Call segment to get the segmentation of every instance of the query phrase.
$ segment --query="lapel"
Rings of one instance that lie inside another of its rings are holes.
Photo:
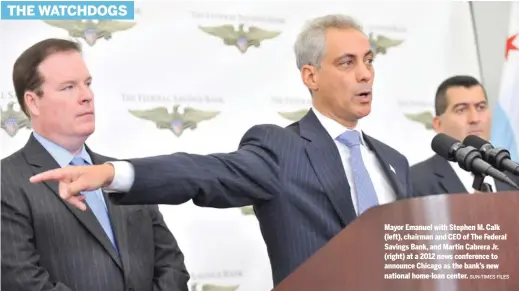
[[[52,181],[46,181],[48,182],[43,182],[73,214],[80,222],[101,244],[110,255],[117,265],[122,268],[121,261],[116,251],[94,214],[88,207],[86,211],[82,211],[71,205],[64,200],[59,195],[59,186],[58,182]],[[37,174],[60,167],[54,159],[36,139],[31,135],[28,142],[24,148],[23,153],[28,163],[32,168],[33,174]]]
[[[397,201],[406,198],[412,193],[407,193],[407,188],[403,188],[397,177],[396,171],[393,167],[394,173],[391,169],[392,165],[389,161],[389,155],[383,151],[384,149],[379,141],[367,135],[363,132],[364,139],[369,147],[375,154],[380,164],[385,175],[388,179],[395,193]]]
[[[447,160],[438,155],[434,155],[430,160],[433,167],[434,173],[438,178],[438,183],[445,193],[466,193],[468,192],[461,181],[456,173]]]
[[[311,109],[299,122],[300,132],[301,137],[308,141],[305,147],[306,153],[314,170],[341,222],[344,227],[356,218],[356,214],[351,197],[351,193],[339,152],[333,140],[328,134]]]
[[[119,252],[119,257],[122,262],[122,266],[126,276],[129,277],[130,263],[128,255],[128,236],[126,220],[126,216],[124,210],[124,206],[117,206],[111,203],[107,193],[103,192],[103,195],[106,202],[109,216],[112,227],[114,233],[115,239]],[[110,160],[91,151],[89,147],[85,146],[87,151],[91,157],[94,164],[102,164]],[[110,243],[111,249],[115,251],[110,241],[108,241]]]

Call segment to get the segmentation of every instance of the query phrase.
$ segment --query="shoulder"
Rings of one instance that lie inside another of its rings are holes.
[[[427,189],[435,184],[437,180],[435,173],[435,169],[434,162],[435,156],[411,166],[410,171],[410,177],[413,184],[414,191],[421,192],[431,193],[436,190]],[[427,191],[423,190],[426,189]]]
[[[1,160],[0,168],[1,174],[2,186],[6,186],[6,184],[9,184],[19,179],[21,174],[22,169],[27,169],[29,165],[27,163],[24,157],[23,149],[21,149],[16,152],[6,157]]]
[[[1,160],[1,164],[2,166],[6,165],[10,165],[14,163],[19,164],[19,162],[22,158],[23,160],[23,148],[2,159]]]
[[[298,130],[294,126],[294,124],[284,128],[280,126],[272,124],[264,124],[260,125],[256,125],[252,127],[245,133],[240,142],[240,147],[247,145],[259,145],[269,147],[274,147],[278,146],[283,143],[295,138],[299,137]]]
[[[418,174],[422,174],[423,175],[428,173],[432,173],[434,169],[434,156],[415,164],[411,166],[411,171]]]

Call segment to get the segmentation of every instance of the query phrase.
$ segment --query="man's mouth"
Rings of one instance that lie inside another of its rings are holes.
[[[365,90],[367,91],[362,91],[357,94],[356,96],[359,97],[364,98],[371,97],[371,91],[369,90]]]

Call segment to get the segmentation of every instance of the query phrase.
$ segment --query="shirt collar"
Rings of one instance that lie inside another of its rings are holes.
[[[35,138],[49,153],[60,166],[60,167],[64,167],[68,166],[74,157],[69,151],[60,146],[53,142],[34,132],[32,133]],[[81,152],[77,155],[90,164],[93,164],[91,158],[86,150],[86,147],[83,145]]]
[[[345,127],[345,126],[330,118],[319,112],[316,108],[312,106],[312,110],[322,125],[330,136],[334,140],[339,136],[345,132],[349,130],[354,130],[360,132],[361,145],[366,146],[364,139],[363,133],[360,126],[357,123],[357,126],[353,129],[349,129]]]

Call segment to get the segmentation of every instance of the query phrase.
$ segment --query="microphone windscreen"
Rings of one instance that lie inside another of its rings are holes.
[[[477,136],[473,135],[469,135],[464,139],[463,144],[474,147],[477,149],[480,149],[483,145],[488,144],[489,144],[489,142]]]
[[[431,143],[431,147],[433,151],[442,157],[446,159],[451,160],[453,159],[452,146],[457,143],[459,143],[459,141],[445,134],[442,133],[438,133],[433,139]]]

